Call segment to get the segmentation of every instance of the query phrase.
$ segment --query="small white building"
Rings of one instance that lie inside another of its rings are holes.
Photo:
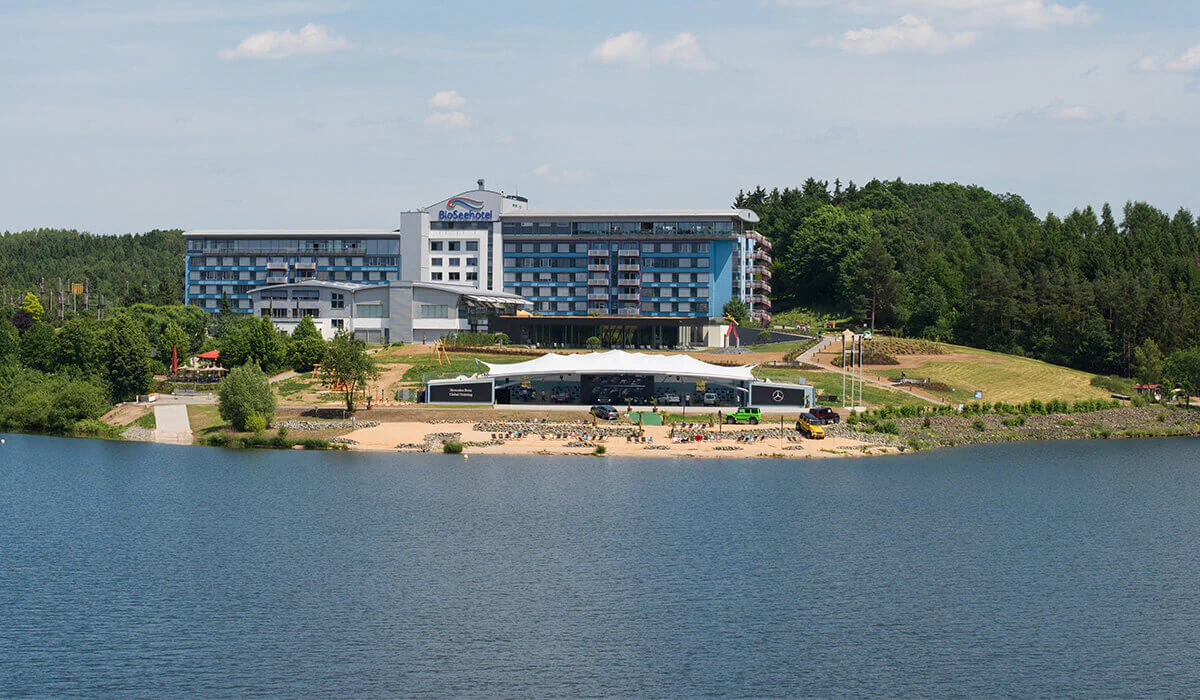
[[[513,314],[530,304],[520,297],[500,292],[490,292],[468,287],[422,282],[397,282],[386,285],[368,285],[314,280],[254,288],[251,292],[252,313],[271,320],[279,329],[290,333],[303,318],[310,317],[325,338],[331,338],[343,330],[368,343],[413,342],[431,342],[456,332],[486,332],[488,316],[497,313]]]

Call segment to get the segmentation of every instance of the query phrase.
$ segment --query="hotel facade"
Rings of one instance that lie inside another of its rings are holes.
[[[525,197],[488,190],[481,179],[476,188],[400,215],[398,229],[318,231],[186,231],[185,302],[215,313],[226,299],[232,311],[270,316],[284,328],[309,315],[328,334],[340,329],[353,330],[356,310],[352,305],[339,324],[320,323],[329,303],[304,304],[340,285],[345,289],[419,284],[426,293],[438,289],[466,298],[446,319],[446,303],[427,310],[420,303],[405,312],[415,326],[408,332],[384,332],[384,338],[430,340],[432,328],[420,329],[422,318],[437,316],[435,336],[457,330],[488,330],[524,317],[521,341],[552,342],[559,328],[578,327],[571,339],[599,323],[620,324],[622,318],[660,329],[683,325],[692,327],[722,317],[724,305],[733,298],[745,302],[757,324],[770,320],[770,243],[753,229],[758,215],[743,209],[623,211],[534,211]],[[643,340],[662,337],[652,330]]]

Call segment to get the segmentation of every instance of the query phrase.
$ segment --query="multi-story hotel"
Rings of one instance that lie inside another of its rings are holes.
[[[519,296],[535,317],[561,320],[566,328],[568,319],[627,318],[654,319],[660,328],[677,321],[694,324],[723,316],[722,307],[733,298],[745,301],[755,322],[770,319],[770,243],[752,228],[759,218],[750,210],[572,211],[532,211],[525,197],[487,190],[481,180],[476,188],[417,210],[401,213],[399,229],[328,231],[187,231],[185,301],[215,312],[225,298],[236,312],[269,314],[282,325],[306,315],[319,317],[323,305],[292,303],[315,299],[324,282],[354,287],[418,283],[422,289],[442,288],[509,306]],[[482,313],[459,308],[463,329],[487,327]],[[549,340],[547,323],[529,339]],[[321,323],[329,332],[347,326]],[[411,310],[420,319],[422,307]]]

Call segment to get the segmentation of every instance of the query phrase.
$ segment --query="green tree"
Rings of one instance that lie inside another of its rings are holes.
[[[297,372],[311,372],[316,364],[320,363],[323,359],[328,345],[310,317],[304,317],[293,331],[288,350],[288,360],[292,369]]]
[[[252,416],[258,416],[268,424],[273,419],[276,407],[276,400],[267,375],[254,362],[232,369],[219,385],[218,396],[218,407],[220,416],[239,431],[247,430]]]
[[[94,382],[70,378],[64,375],[50,375],[34,370],[24,370],[16,375],[0,389],[0,426],[19,430],[53,432],[65,432],[80,420],[100,418],[109,408],[104,395],[104,389]]]
[[[872,231],[867,234],[867,238],[862,249],[848,254],[842,262],[840,282],[842,296],[851,301],[851,305],[859,317],[870,321],[871,331],[875,329],[877,320],[887,324],[895,324],[901,321],[903,289],[901,278],[895,269],[895,261],[878,233]]]
[[[1186,399],[1200,395],[1200,350],[1180,350],[1173,353],[1168,357],[1163,370],[1164,376],[1177,388],[1183,391]]]
[[[157,349],[159,361],[169,368],[171,363],[173,348],[177,349],[179,361],[182,365],[189,355],[191,342],[188,336],[174,320],[168,320],[157,340]]]
[[[0,316],[0,368],[15,365],[18,361],[20,337],[16,329],[7,318]]]
[[[44,309],[38,297],[33,292],[27,292],[23,300],[18,309],[27,313],[32,317],[34,321],[41,321],[44,314]]]
[[[228,367],[238,367],[252,362],[260,366],[264,372],[273,373],[286,366],[286,358],[285,336],[278,331],[269,319],[253,316],[244,316],[220,341],[221,362]]]
[[[25,367],[45,372],[50,372],[54,370],[54,360],[56,339],[54,328],[47,323],[37,322],[21,336],[19,356],[20,362]]]
[[[597,336],[590,336],[586,339],[585,344],[588,349],[596,349],[600,348],[601,344],[601,339]]]
[[[1146,339],[1135,349],[1133,365],[1134,375],[1139,382],[1147,384],[1156,384],[1161,383],[1163,375],[1163,358],[1160,349],[1153,339]]]
[[[321,376],[329,385],[341,387],[344,394],[347,410],[354,411],[354,401],[358,392],[364,389],[371,380],[380,375],[372,357],[366,353],[366,346],[364,342],[351,336],[345,332],[339,332],[329,344],[321,369]]]
[[[749,311],[745,303],[737,299],[732,299],[723,306],[722,311],[725,317],[732,318],[739,326],[748,326],[750,323],[750,318]]]
[[[147,393],[152,386],[153,378],[151,367],[151,347],[143,327],[126,313],[117,313],[108,324],[105,334],[101,360],[111,396],[114,401],[127,401],[142,393]]]
[[[99,323],[87,317],[75,317],[65,323],[58,333],[53,352],[55,371],[68,373],[78,377],[98,376],[101,370],[102,329]]]

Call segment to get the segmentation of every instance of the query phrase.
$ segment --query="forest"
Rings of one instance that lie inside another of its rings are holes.
[[[109,307],[139,303],[167,304],[180,303],[182,299],[184,240],[180,230],[157,230],[135,235],[98,235],[71,230],[39,229],[0,234],[0,296],[12,306],[21,301],[27,291],[36,292],[49,312],[57,314],[59,282],[69,292],[69,283],[86,283],[90,305],[95,308],[102,296]],[[67,300],[68,308],[74,301],[81,310],[85,299]]]
[[[1134,374],[1139,362],[1153,362],[1172,351],[1194,349],[1200,342],[1200,237],[1196,217],[1184,208],[1171,215],[1140,201],[1124,205],[1119,222],[1107,203],[1098,214],[1092,207],[1040,218],[1021,197],[958,184],[919,184],[874,180],[862,187],[809,179],[799,188],[741,191],[734,205],[754,210],[762,218],[756,229],[774,243],[773,301],[776,312],[798,306],[847,311],[861,322],[902,335],[939,340],[1020,355],[1103,374]]]

